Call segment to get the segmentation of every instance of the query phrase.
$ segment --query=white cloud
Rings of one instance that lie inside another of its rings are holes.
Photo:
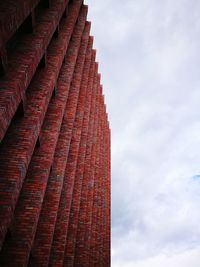
[[[200,43],[200,20],[199,13],[200,3],[196,0],[168,0],[164,1],[150,0],[104,1],[88,0],[90,15],[100,67],[112,131],[112,249],[113,267],[149,267],[153,266],[196,267],[200,257],[200,230],[199,223],[200,181],[191,177],[200,173],[200,110],[199,106],[200,96],[200,55],[199,51]]]
[[[154,257],[150,258],[146,260],[138,261],[134,263],[134,267],[147,267],[145,266],[152,267],[167,267],[171,266],[176,267],[198,267],[199,265],[200,252],[200,248],[199,248],[197,249],[196,249],[185,251],[181,253],[176,253],[170,256],[166,253],[167,254],[160,254]],[[116,267],[133,267],[133,266],[132,262],[115,261],[112,265]]]

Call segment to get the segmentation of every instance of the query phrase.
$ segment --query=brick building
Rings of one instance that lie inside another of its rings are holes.
[[[88,267],[110,267],[110,131],[98,68],[93,47],[93,39],[90,35],[90,24],[87,20],[87,8],[81,0],[1,0],[0,5],[0,267],[21,267],[25,266],[34,267],[55,266]]]

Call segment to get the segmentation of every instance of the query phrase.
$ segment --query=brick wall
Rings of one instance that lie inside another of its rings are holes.
[[[91,266],[110,267],[110,130],[96,60],[96,52],[93,48],[93,38],[90,34],[90,24],[87,20],[87,9],[82,0],[10,0],[0,2],[0,183],[0,266],[17,267],[69,266],[84,267]]]

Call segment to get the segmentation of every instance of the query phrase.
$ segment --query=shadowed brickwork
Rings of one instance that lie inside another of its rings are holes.
[[[93,38],[90,34],[90,24],[87,20],[87,6],[80,0],[9,0],[0,2],[0,267],[7,267],[110,267],[110,131],[98,68],[96,60],[96,52],[93,48]]]

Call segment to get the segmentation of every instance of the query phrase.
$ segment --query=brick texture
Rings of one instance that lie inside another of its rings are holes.
[[[96,56],[96,52],[93,48],[93,38],[90,34],[90,24],[87,20],[87,7],[82,0],[9,0],[0,2],[0,160],[0,267],[7,267],[59,267],[110,267],[110,130]]]

